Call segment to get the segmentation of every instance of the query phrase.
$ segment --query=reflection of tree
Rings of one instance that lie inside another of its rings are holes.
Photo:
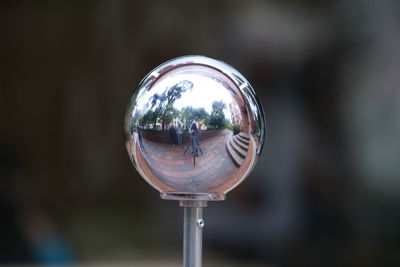
[[[173,120],[175,118],[179,115],[179,111],[171,105],[167,105],[167,106],[163,114],[163,119],[162,117],[163,123],[163,131],[164,129],[165,124],[170,124]]]
[[[214,101],[212,104],[212,109],[214,110],[218,110],[222,111],[224,111],[222,110],[226,108],[226,104],[221,100],[222,101]]]
[[[225,119],[225,115],[223,111],[226,107],[226,104],[222,101],[214,101],[212,104],[212,110],[211,115],[209,121],[209,125],[210,125],[216,129],[222,129],[226,128],[227,124],[227,120]]]
[[[187,106],[181,109],[180,116],[181,118],[186,121],[186,127],[189,127],[192,122],[195,121],[204,121],[204,125],[205,123],[207,126],[209,119],[210,115],[208,114],[204,108],[194,108],[190,106]]]
[[[173,106],[174,102],[182,96],[182,93],[192,89],[193,85],[193,83],[189,81],[185,80],[176,84],[170,88],[165,91],[161,96],[160,102],[161,112],[162,126],[162,130],[164,130],[166,122],[166,120],[171,117],[169,116],[173,113],[172,111],[174,110]]]
[[[191,90],[193,86],[192,82],[185,80],[176,84],[171,87],[166,89],[163,94],[155,94],[150,98],[151,108],[143,116],[139,124],[143,125],[152,124],[154,129],[156,128],[157,120],[161,118],[162,126],[162,130],[165,130],[165,125],[170,123],[178,114],[178,110],[173,107],[173,105],[177,99],[181,98],[182,94],[187,91]]]
[[[144,127],[146,125],[151,124],[153,125],[153,129],[155,129],[157,121],[157,113],[155,112],[156,111],[150,110],[146,113],[145,113],[139,121],[140,126]]]
[[[184,107],[180,110],[176,109],[173,105],[177,99],[181,98],[183,93],[191,89],[194,85],[189,81],[182,81],[167,89],[161,94],[154,94],[150,99],[150,108],[139,120],[139,125],[144,128],[156,130],[158,123],[161,123],[161,130],[165,130],[165,126],[170,124],[174,119],[179,117],[181,121],[186,123],[186,127],[189,127],[192,122],[194,121],[207,126],[207,129],[219,129],[232,128],[232,126],[225,117],[224,111],[227,107],[223,101],[216,101],[212,102],[212,111],[210,115],[203,107],[195,108],[192,106],[188,106]]]

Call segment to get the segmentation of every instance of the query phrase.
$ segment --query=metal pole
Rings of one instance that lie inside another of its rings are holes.
[[[184,217],[183,258],[183,267],[202,267],[202,234],[204,225],[203,214],[203,207],[206,207],[207,202],[203,201],[181,201],[181,206],[184,207]]]

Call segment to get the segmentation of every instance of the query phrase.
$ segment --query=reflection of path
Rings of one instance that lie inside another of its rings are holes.
[[[192,192],[207,191],[220,185],[235,174],[238,168],[233,163],[226,150],[226,143],[231,135],[231,131],[225,131],[220,135],[200,141],[200,145],[204,154],[196,158],[196,166],[193,166],[193,157],[190,146],[185,155],[183,157],[184,147],[158,143],[143,139],[145,149],[143,155],[149,166],[155,175],[159,177],[168,185],[176,185],[177,189],[183,192]]]

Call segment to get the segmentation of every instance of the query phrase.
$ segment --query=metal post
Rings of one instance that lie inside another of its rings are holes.
[[[183,236],[183,267],[202,267],[202,234],[204,225],[203,214],[203,207],[206,207],[207,202],[203,201],[181,201],[180,205],[184,208],[184,229]]]

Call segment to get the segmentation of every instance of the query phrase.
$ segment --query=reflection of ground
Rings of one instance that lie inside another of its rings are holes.
[[[231,134],[227,129],[217,136],[200,141],[200,144],[203,154],[199,153],[199,157],[196,157],[196,163],[194,167],[191,146],[183,156],[187,143],[183,146],[175,146],[168,144],[156,143],[143,138],[143,143],[145,148],[143,155],[149,166],[155,175],[159,177],[168,185],[172,185],[182,192],[198,192],[211,189],[220,185],[235,174],[238,168],[233,163],[226,149],[226,144]]]

